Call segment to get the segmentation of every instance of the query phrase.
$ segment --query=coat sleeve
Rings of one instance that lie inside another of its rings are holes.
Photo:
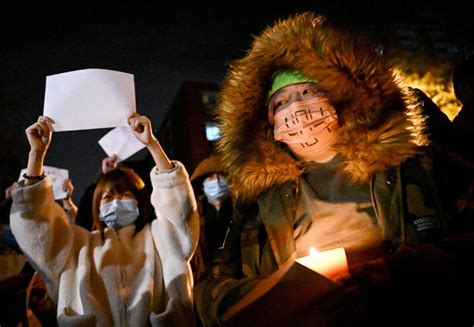
[[[174,168],[168,171],[157,171],[154,167],[150,173],[153,189],[151,199],[152,205],[154,206],[157,218],[152,224],[152,233],[162,265],[164,282],[167,294],[167,310],[158,318],[163,320],[166,316],[171,317],[174,323],[168,322],[167,325],[194,325],[193,292],[193,277],[190,262],[196,248],[199,237],[199,216],[193,190],[190,183],[188,173],[181,163],[174,161]]]
[[[45,280],[50,295],[55,302],[57,298],[59,276],[64,268],[73,248],[73,228],[69,223],[65,211],[55,202],[52,190],[52,182],[47,176],[45,179],[37,183],[27,186],[21,181],[15,186],[11,193],[13,202],[10,214],[10,222],[13,233],[21,249],[33,266]]]
[[[163,248],[159,249],[160,253],[165,251],[167,256],[183,262],[189,261],[195,250],[199,236],[199,216],[193,190],[189,181],[189,177],[184,167],[181,163],[174,161],[174,169],[167,171],[159,171],[154,168],[150,173],[153,189],[151,198],[151,202],[156,212],[157,220],[153,222],[153,231],[155,238]]]
[[[201,321],[204,326],[217,326],[221,325],[220,318],[231,306],[235,304],[261,280],[261,277],[246,277],[242,269],[241,250],[241,233],[244,220],[242,218],[238,209],[235,209],[233,215],[225,241],[223,249],[218,250],[213,259],[210,267],[207,268],[205,273],[195,288],[196,306]]]

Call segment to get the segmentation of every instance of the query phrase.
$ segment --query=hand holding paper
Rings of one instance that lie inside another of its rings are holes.
[[[54,121],[50,118],[46,116],[40,116],[37,121],[37,122],[29,126],[26,130],[26,135],[32,151],[38,152],[43,155],[47,150],[49,146],[51,141]]]
[[[74,192],[74,187],[72,183],[71,179],[67,178],[63,181],[62,189],[65,193],[65,195],[64,199],[68,199],[72,198],[73,190]]]
[[[133,133],[138,140],[144,144],[147,145],[151,144],[152,142],[157,140],[153,134],[150,120],[147,117],[138,115],[139,114],[133,114],[129,119],[129,124],[131,128]]]
[[[171,163],[167,157],[153,133],[151,122],[148,117],[134,113],[128,118],[129,126],[118,127],[112,130],[99,140],[99,143],[110,158],[114,155],[116,155],[119,161],[123,161],[132,155],[147,146],[159,169],[169,169],[172,167]]]
[[[118,156],[115,154],[112,155],[103,159],[102,162],[101,169],[103,174],[105,174],[113,170],[117,167],[118,160]]]
[[[136,138],[142,142],[146,146],[150,152],[154,160],[156,165],[156,169],[161,170],[167,170],[172,169],[173,165],[162,148],[160,144],[154,135],[152,130],[152,126],[151,122],[148,117],[137,114],[133,114],[128,121]]]

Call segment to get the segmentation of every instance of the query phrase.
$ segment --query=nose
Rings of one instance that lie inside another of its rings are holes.
[[[289,95],[287,104],[289,105],[295,102],[302,101],[304,98],[303,94],[300,92],[294,92]]]

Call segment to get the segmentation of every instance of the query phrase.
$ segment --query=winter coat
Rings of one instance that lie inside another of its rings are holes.
[[[57,305],[57,317],[60,326],[78,325],[85,326],[194,326],[192,287],[193,280],[189,262],[197,243],[199,230],[199,219],[195,200],[186,170],[181,163],[174,162],[175,168],[169,171],[152,170],[150,176],[153,186],[151,201],[158,217],[135,234],[135,224],[115,231],[106,227],[103,233],[96,231],[90,232],[78,226],[69,223],[63,209],[53,201],[51,182],[48,177],[37,183],[27,186],[20,182],[12,192],[13,204],[10,217],[13,232],[26,256],[45,281],[49,296]]]
[[[217,113],[221,129],[221,137],[218,147],[228,174],[231,189],[237,203],[224,249],[219,252],[204,278],[198,283],[195,293],[198,311],[204,325],[217,325],[221,316],[259,281],[287,261],[296,249],[293,233],[294,214],[298,198],[296,191],[300,179],[305,173],[305,163],[297,160],[286,147],[273,139],[273,128],[267,118],[267,96],[273,74],[280,70],[297,70],[314,80],[336,110],[340,124],[339,138],[333,149],[344,158],[343,171],[356,184],[368,184],[383,239],[390,243],[392,249],[401,244],[435,239],[446,233],[452,217],[445,206],[440,193],[433,182],[435,171],[433,161],[423,153],[429,142],[424,129],[424,117],[421,109],[397,75],[397,71],[378,49],[365,40],[330,25],[323,17],[310,13],[303,13],[277,22],[263,31],[254,41],[246,56],[232,64],[222,86]],[[430,227],[424,230],[424,221]]]

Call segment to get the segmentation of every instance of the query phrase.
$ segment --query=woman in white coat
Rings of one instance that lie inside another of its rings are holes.
[[[13,202],[10,219],[13,232],[22,250],[45,281],[49,295],[57,304],[58,325],[103,326],[194,326],[192,286],[193,282],[189,261],[194,252],[199,235],[199,220],[194,196],[187,172],[181,163],[169,160],[153,133],[150,121],[147,117],[134,114],[128,120],[137,139],[144,143],[154,158],[156,165],[150,173],[153,189],[151,200],[157,218],[151,221],[154,216],[146,213],[151,197],[144,197],[144,182],[131,169],[118,168],[104,175],[99,179],[94,196],[93,215],[95,230],[91,232],[68,222],[65,212],[54,200],[50,179],[43,174],[43,162],[52,137],[54,121],[50,117],[40,116],[38,121],[25,130],[30,146],[29,158],[24,181],[18,183],[12,191]]]

